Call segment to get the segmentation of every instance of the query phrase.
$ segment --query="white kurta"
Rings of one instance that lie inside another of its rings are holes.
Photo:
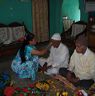
[[[51,65],[53,66],[51,68],[47,70],[47,74],[57,74],[59,72],[59,68],[62,67],[67,68],[69,59],[69,53],[68,48],[63,44],[61,42],[58,48],[54,48],[53,45],[50,50],[50,54],[48,58],[49,59],[40,59],[40,64],[43,65],[45,61],[46,62],[48,63],[48,66]]]
[[[76,52],[76,49],[74,52],[71,57],[69,66],[68,70],[69,70],[75,73],[76,77],[79,77],[80,79],[80,80],[85,79],[89,80],[87,79],[94,79],[95,77],[95,55],[91,50],[87,48],[86,52],[84,53],[86,54],[80,54]]]

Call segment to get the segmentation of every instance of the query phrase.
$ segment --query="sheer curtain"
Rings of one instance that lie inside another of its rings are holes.
[[[48,20],[48,0],[32,0],[32,7],[33,21],[33,32],[36,36],[39,42],[48,41],[49,39],[49,35]]]

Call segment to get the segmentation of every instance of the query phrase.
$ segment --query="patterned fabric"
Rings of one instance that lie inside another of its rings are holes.
[[[4,44],[9,44],[20,39],[20,38],[24,37],[25,34],[24,26],[19,26],[19,27],[8,27],[7,29],[9,30],[7,30],[5,32],[3,31],[3,33],[1,31],[0,34],[2,33],[2,35],[0,35],[2,38],[4,38],[2,39],[4,41],[6,39],[6,41],[4,42]],[[5,29],[3,29],[4,31]],[[4,33],[4,36],[3,36]],[[4,39],[4,40],[3,39]]]
[[[22,37],[24,37],[25,33],[24,26],[20,26],[18,27],[14,27],[12,28],[13,34],[13,36],[15,41],[21,38]]]
[[[74,37],[79,34],[83,32],[83,31],[86,27],[86,25],[78,24],[73,24],[72,27],[72,32],[71,36]]]
[[[36,74],[38,70],[39,61],[38,60],[38,56],[35,56],[31,55],[31,51],[36,47],[32,46],[26,46],[25,50],[25,54],[26,60],[25,62],[21,63],[21,59],[19,53],[21,51],[18,51],[18,52],[12,63],[11,67],[14,72],[17,72],[15,73],[19,76],[17,77],[24,78],[30,78],[34,81],[36,77]]]
[[[5,43],[5,44],[9,44],[13,42],[14,40],[12,29],[11,27],[8,27],[8,32],[7,30],[8,35],[7,33],[8,39]]]
[[[49,36],[48,21],[48,1],[46,0],[32,0],[32,6],[33,20],[33,33],[36,34],[37,38],[37,39],[39,42],[48,41],[49,40]]]
[[[4,28],[0,28],[0,42],[5,42],[8,38],[7,33],[7,29],[8,31],[7,27],[2,27]]]
[[[64,16],[63,19],[64,31],[66,31],[70,28],[73,23],[73,20],[68,19],[64,19]]]

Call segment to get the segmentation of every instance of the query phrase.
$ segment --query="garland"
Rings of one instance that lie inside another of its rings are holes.
[[[52,79],[49,79],[45,81],[39,81],[32,84],[29,84],[28,87],[16,87],[14,86],[14,82],[11,81],[11,78],[7,72],[4,72],[0,74],[0,96],[4,96],[2,95],[9,96],[46,96],[46,95],[50,96],[55,96],[55,95],[51,94],[53,95],[51,95],[50,91],[50,87],[51,85],[53,89],[56,89],[56,94],[55,92],[56,96],[65,96],[69,96],[69,95],[68,91],[64,90],[64,89],[60,91],[57,90],[55,85],[56,85]],[[95,84],[89,89],[88,93],[92,96],[95,94]],[[82,95],[81,91],[78,90],[77,93],[78,94],[74,93],[75,94],[77,95],[73,95],[75,96],[83,96],[83,93]],[[75,88],[70,85],[69,88],[73,89]],[[67,85],[68,85],[68,81],[67,84],[63,79],[62,82],[63,80],[66,84]]]
[[[39,89],[35,88],[34,87],[32,84],[27,87],[22,87],[24,88],[18,87],[16,87],[16,88],[12,86],[9,86],[5,88],[4,93],[5,96],[41,96],[40,93],[41,95],[41,91]]]

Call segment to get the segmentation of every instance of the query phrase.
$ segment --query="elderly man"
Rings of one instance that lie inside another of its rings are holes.
[[[49,75],[56,74],[60,73],[59,72],[59,68],[63,67],[66,68],[67,68],[69,59],[69,53],[68,49],[61,41],[61,37],[59,33],[55,33],[51,38],[51,45],[49,57],[46,59],[40,59],[40,64],[43,66],[42,69],[45,69],[46,72],[45,73]]]
[[[67,79],[71,82],[77,87],[77,86],[82,87],[87,89],[94,83],[95,75],[95,55],[87,46],[87,40],[84,34],[77,36],[75,42],[76,50],[75,48],[74,52],[71,57],[70,62],[68,69],[69,70],[67,74]],[[61,72],[60,74],[62,74]]]

